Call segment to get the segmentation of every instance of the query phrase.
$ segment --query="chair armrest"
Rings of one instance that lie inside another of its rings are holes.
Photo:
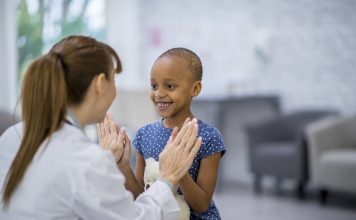
[[[306,128],[306,135],[307,141],[309,148],[309,160],[311,169],[312,177],[318,173],[318,164],[319,158],[324,152],[336,149],[340,149],[350,147],[356,144],[355,131],[356,133],[356,117],[336,117],[332,116],[334,117],[329,117],[310,124]]]

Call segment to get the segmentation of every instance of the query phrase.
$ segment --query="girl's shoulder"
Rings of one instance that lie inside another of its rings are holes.
[[[199,154],[201,154],[203,158],[204,157],[211,155],[215,153],[220,152],[224,155],[226,151],[226,147],[225,146],[223,137],[220,132],[217,128],[211,125],[200,120],[198,122],[199,130],[198,135],[203,138],[202,139],[202,143],[201,148]]]
[[[199,135],[203,137],[208,137],[215,136],[222,137],[222,136],[219,130],[215,127],[199,119],[198,121],[199,131]]]
[[[161,121],[157,121],[149,124],[147,124],[137,130],[138,135],[140,133],[144,133],[151,132],[158,129],[161,129],[162,125],[162,122]]]
[[[157,139],[155,138],[170,136],[172,132],[172,129],[164,127],[162,121],[158,121],[150,124],[148,124],[138,129],[136,133],[135,137],[139,139],[144,137],[148,137],[151,139]]]

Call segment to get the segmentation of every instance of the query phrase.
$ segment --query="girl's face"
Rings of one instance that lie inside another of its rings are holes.
[[[155,62],[151,71],[151,91],[150,96],[160,116],[166,119],[184,119],[191,116],[190,107],[192,99],[194,95],[194,86],[198,83],[193,81],[193,74],[189,68],[189,63],[185,59],[174,57],[162,57]]]

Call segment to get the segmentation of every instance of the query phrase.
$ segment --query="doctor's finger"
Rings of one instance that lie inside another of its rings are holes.
[[[115,122],[114,121],[111,115],[110,114],[108,115],[109,129],[111,134],[117,134],[118,132],[116,128]]]
[[[110,130],[109,125],[108,116],[106,115],[104,120],[103,123],[104,131],[104,135],[109,135],[110,134]]]
[[[175,139],[178,133],[179,129],[176,127],[174,127],[174,128],[171,135],[173,141]]]
[[[103,123],[99,123],[98,125],[99,129],[98,128],[99,139],[102,141],[104,138],[104,133],[105,135],[104,130],[104,128]]]
[[[194,144],[196,141],[197,136],[198,132],[198,126],[199,125],[195,124],[192,129],[192,131],[189,136],[188,134],[186,137],[186,142],[184,146],[184,152],[190,152],[191,150],[194,146]]]
[[[102,137],[101,131],[101,127],[100,123],[97,123],[97,130],[96,128],[98,138],[99,140],[100,141]]]
[[[193,134],[192,134],[194,130],[197,127],[196,120],[193,119],[191,122],[191,123],[184,134],[183,134],[180,144],[179,142],[180,146],[185,147],[187,144],[188,140],[190,140],[190,139]]]
[[[118,139],[118,144],[122,147],[124,147],[125,142],[126,130],[123,126],[119,131],[118,137],[117,141]]]
[[[181,130],[178,134],[177,136],[177,138],[180,133],[181,133],[181,135],[179,139],[178,140],[180,141],[176,142],[181,145],[182,144],[184,145],[186,142],[188,138],[191,134],[194,127],[197,123],[197,119],[193,118],[193,119],[189,121],[183,126]]]
[[[191,118],[187,117],[184,122],[182,126],[184,126],[186,124],[191,120],[189,119]]]
[[[193,148],[191,148],[191,149],[187,158],[188,158],[188,160],[192,162],[194,159],[199,150],[202,143],[202,138],[200,137],[198,137],[195,142]]]
[[[115,123],[116,128],[117,132],[119,132],[121,127],[119,124]]]
[[[192,122],[190,121],[188,122],[184,125],[182,127],[176,136],[173,142],[174,144],[179,145],[184,137],[188,131],[189,127],[190,127]]]

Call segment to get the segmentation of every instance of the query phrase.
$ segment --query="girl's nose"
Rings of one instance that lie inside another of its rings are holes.
[[[161,89],[157,89],[155,93],[155,97],[157,98],[161,98],[165,96],[165,94],[163,90]]]

